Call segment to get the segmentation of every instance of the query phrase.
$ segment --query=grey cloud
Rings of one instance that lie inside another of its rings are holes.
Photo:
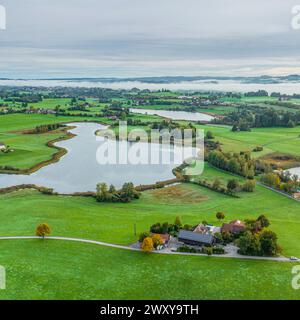
[[[8,29],[0,34],[0,66],[3,75],[28,77],[54,75],[86,76],[91,73],[95,76],[111,75],[128,76],[156,75],[196,72],[200,74],[214,72],[214,65],[218,65],[219,72],[269,72],[261,65],[273,59],[272,69],[285,67],[294,58],[295,68],[299,66],[297,59],[300,46],[300,31],[293,31],[290,26],[292,6],[298,3],[294,0],[254,0],[250,1],[224,0],[209,1],[203,0],[109,0],[25,0],[0,0],[7,7],[8,19]],[[282,64],[277,63],[276,58],[282,58]],[[201,60],[215,62],[203,64]],[[233,58],[237,65],[232,67]],[[196,68],[191,66],[194,61]],[[209,65],[210,69],[204,66]]]

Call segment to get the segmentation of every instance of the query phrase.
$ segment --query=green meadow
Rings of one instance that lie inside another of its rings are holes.
[[[251,261],[206,257],[193,257],[150,254],[150,255],[86,244],[54,241],[33,240],[17,241],[10,240],[0,242],[0,263],[6,267],[7,279],[6,290],[0,290],[0,299],[111,299],[216,299],[220,300],[235,299],[299,299],[300,295],[299,291],[292,289],[291,284],[292,279],[291,268],[295,264],[260,261]]]
[[[47,240],[0,241],[0,264],[7,268],[7,289],[0,292],[0,299],[221,299],[300,299],[300,293],[291,288],[291,273],[292,263],[285,263],[205,257],[197,257],[145,254],[86,244]],[[239,193],[240,198],[235,198],[214,192],[200,186],[189,184],[182,184],[163,189],[144,192],[140,199],[128,204],[97,203],[94,198],[46,195],[32,190],[26,190],[0,195],[1,213],[0,236],[34,235],[37,224],[47,221],[52,229],[52,235],[98,240],[118,244],[128,245],[136,241],[137,237],[134,233],[134,224],[138,233],[148,230],[150,225],[159,222],[173,222],[178,215],[183,223],[196,224],[205,220],[216,225],[220,225],[215,213],[222,210],[225,214],[225,222],[237,219],[255,218],[264,213],[271,222],[271,227],[277,234],[285,256],[300,256],[300,236],[299,203],[259,186],[254,193]],[[56,150],[46,146],[46,142],[65,135],[59,131],[32,135],[21,133],[38,125],[86,120],[109,121],[100,118],[58,117],[51,115],[34,115],[14,114],[0,117],[0,140],[11,146],[14,152],[7,154],[0,154],[0,165],[9,165],[21,168],[28,168],[42,161],[48,160]],[[229,126],[197,125],[206,131],[210,130],[222,144],[222,150],[229,151],[251,150],[258,145],[264,146],[264,151],[254,155],[259,156],[278,151],[296,155],[300,155],[300,127],[290,129],[284,128],[272,128],[254,129],[250,132],[232,132]],[[232,176],[214,169],[206,165],[202,178],[212,180],[218,177],[225,185]],[[138,119],[158,119],[158,117],[137,115]]]
[[[134,233],[134,224],[136,224],[138,234],[149,229],[150,225],[159,222],[173,222],[177,215],[181,217],[183,223],[192,224],[200,223],[204,220],[217,225],[221,225],[215,216],[217,211],[222,211],[226,214],[225,222],[236,219],[255,218],[264,213],[272,223],[271,228],[278,234],[279,242],[283,249],[283,254],[287,256],[300,255],[300,240],[299,203],[274,192],[258,186],[254,193],[240,193],[238,199],[217,193],[199,186],[188,184],[183,184],[178,186],[160,190],[148,191],[143,193],[141,199],[128,204],[97,203],[93,198],[61,196],[47,196],[34,191],[25,190],[0,196],[2,211],[2,223],[0,227],[0,234],[12,236],[25,235],[33,235],[37,224],[46,221],[53,227],[53,235],[76,237],[127,245],[136,241]],[[226,183],[231,176],[206,167],[203,177],[218,177]]]
[[[230,126],[203,125],[197,127],[206,131],[212,131],[215,137],[215,141],[220,141],[222,145],[222,149],[229,152],[252,151],[257,146],[263,146],[265,149],[261,152],[251,154],[256,157],[275,152],[279,152],[299,156],[300,154],[300,126],[293,128],[254,128],[249,132],[232,132]]]

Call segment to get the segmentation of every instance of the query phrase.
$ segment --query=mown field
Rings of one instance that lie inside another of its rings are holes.
[[[92,198],[53,196],[43,195],[35,191],[24,191],[2,195],[0,197],[2,209],[1,217],[0,234],[12,236],[23,235],[33,235],[37,224],[46,221],[53,227],[53,235],[76,237],[103,241],[120,244],[129,244],[137,241],[134,232],[134,224],[136,224],[138,233],[148,230],[151,225],[157,222],[173,222],[177,215],[181,217],[183,223],[196,224],[205,220],[216,225],[220,225],[215,216],[217,211],[224,211],[226,216],[225,221],[236,219],[255,218],[264,213],[272,223],[271,227],[278,235],[280,244],[283,248],[283,254],[287,256],[296,255],[300,256],[300,238],[299,203],[259,186],[254,193],[240,193],[241,198],[238,199],[223,195],[195,185],[185,184],[168,189],[144,192],[140,200],[127,204],[120,204],[98,203]],[[209,177],[220,177],[224,182],[231,177],[208,167],[203,175]]]
[[[220,141],[222,144],[222,149],[229,152],[252,151],[257,146],[263,146],[264,150],[261,152],[251,154],[256,157],[262,156],[274,152],[279,152],[299,156],[300,154],[300,126],[293,128],[255,128],[250,132],[232,132],[229,126],[201,125],[197,127],[206,131],[212,131],[216,141]]]
[[[291,287],[292,274],[291,269],[294,264],[259,261],[246,261],[207,257],[193,257],[147,254],[138,253],[86,244],[53,241],[33,240],[18,241],[11,240],[0,242],[0,263],[6,267],[7,277],[7,290],[0,290],[0,299],[220,299],[299,299],[300,293]]]

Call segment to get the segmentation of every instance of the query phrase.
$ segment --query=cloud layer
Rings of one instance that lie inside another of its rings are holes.
[[[109,0],[28,0],[24,1],[14,0],[0,0],[0,4],[5,5],[7,10],[7,31],[0,31],[0,77],[20,77],[25,78],[48,77],[118,77],[168,75],[244,75],[300,73],[300,30],[296,31],[291,28],[291,10],[294,5],[298,4],[296,0],[254,0],[250,1],[218,0],[209,2],[205,0]]]

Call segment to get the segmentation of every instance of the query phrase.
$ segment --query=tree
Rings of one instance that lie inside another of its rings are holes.
[[[279,187],[281,181],[280,180],[280,176],[279,178],[278,174],[272,173],[268,173],[263,175],[262,174],[261,180],[263,183],[269,186],[274,187]]]
[[[217,243],[222,243],[223,242],[223,238],[221,233],[220,232],[216,232],[214,235],[215,238]]]
[[[221,181],[217,178],[216,178],[213,183],[213,188],[214,190],[218,190],[219,189],[221,185]]]
[[[213,248],[211,247],[204,247],[203,249],[203,253],[208,254],[206,255],[211,256],[213,253]]]
[[[228,191],[233,192],[239,187],[239,184],[238,180],[234,179],[232,179],[228,181],[227,186]]]
[[[228,231],[224,231],[223,233],[222,231],[222,237],[223,241],[225,244],[229,243],[233,241],[234,237],[232,233]]]
[[[144,252],[152,252],[154,248],[153,241],[151,237],[147,237],[143,240],[141,247]]]
[[[153,234],[152,240],[154,248],[156,248],[161,245],[163,244],[163,240],[161,236],[159,234],[155,234],[154,236]]]
[[[216,217],[219,221],[224,219],[225,218],[225,214],[222,212],[217,212]]]
[[[257,233],[261,231],[262,229],[261,221],[253,219],[249,219],[245,220],[247,230],[254,234],[255,233]]]
[[[212,132],[211,131],[207,131],[206,136],[206,138],[210,140],[210,139],[214,139],[214,136]]]
[[[144,232],[140,234],[139,237],[139,242],[142,243],[143,242],[145,238],[150,237],[150,233],[148,232]]]
[[[267,256],[274,256],[277,254],[278,250],[277,240],[277,236],[273,231],[269,230],[264,230],[259,234],[259,238],[261,249],[261,254]]]
[[[115,186],[114,185],[110,185],[109,189],[109,193],[114,194],[117,192]]]
[[[133,183],[124,183],[124,184],[121,190],[121,197],[124,199],[132,200],[133,199],[138,199],[140,195],[140,194],[134,187]]]
[[[265,215],[260,215],[257,220],[258,221],[260,222],[262,228],[266,228],[269,227],[270,223],[268,219],[267,219]]]
[[[177,216],[175,220],[174,224],[177,230],[178,232],[179,230],[182,226],[182,223],[180,217]]]
[[[238,172],[238,171],[240,167],[240,166],[236,158],[231,158],[228,163],[228,169],[229,171],[234,173]]]
[[[253,256],[262,254],[261,253],[261,245],[259,240],[259,236],[256,234],[252,234],[251,232],[247,231],[237,240],[237,245],[239,248],[238,253],[239,253],[243,255],[249,255]]]
[[[255,180],[247,180],[242,186],[242,190],[246,192],[254,192],[256,185],[256,184]]]
[[[108,188],[106,183],[99,183],[101,184],[97,184],[96,196],[98,201],[102,202],[107,200],[108,192]]]
[[[259,234],[259,238],[261,249],[261,254],[265,256],[275,256],[277,253],[278,246],[277,243],[277,236],[273,231],[269,230],[264,230]]]
[[[41,237],[44,239],[44,238],[46,235],[50,235],[51,234],[51,230],[48,224],[47,223],[43,223],[39,225],[38,225],[36,229],[36,236]]]

